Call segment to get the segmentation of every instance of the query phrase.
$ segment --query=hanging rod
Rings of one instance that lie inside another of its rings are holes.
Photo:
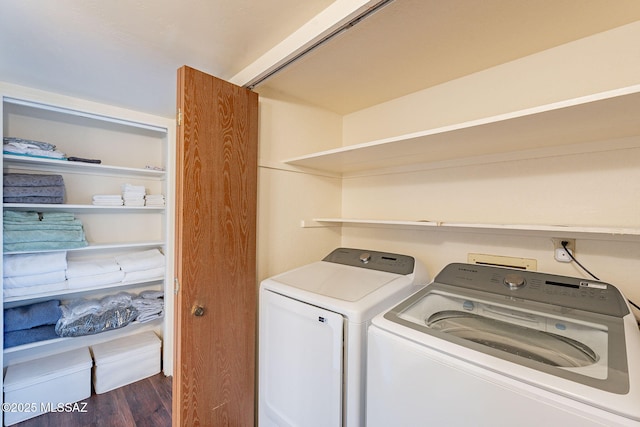
[[[256,77],[243,86],[251,90],[288,66],[333,38],[342,33],[350,29],[368,17],[372,15],[381,9],[394,1],[395,0],[383,0],[378,3],[346,23],[335,29],[327,35],[316,41],[298,53],[289,58],[282,63],[277,65],[263,74]]]

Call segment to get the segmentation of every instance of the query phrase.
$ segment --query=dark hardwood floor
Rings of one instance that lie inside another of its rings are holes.
[[[84,412],[63,412],[47,413],[14,425],[18,427],[109,427],[149,426],[158,427],[171,426],[171,407],[172,379],[161,373],[154,376],[114,390],[103,394],[93,394],[89,399],[82,401],[78,409],[84,407]]]

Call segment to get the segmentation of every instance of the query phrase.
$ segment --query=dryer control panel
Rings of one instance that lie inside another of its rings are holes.
[[[351,266],[403,275],[407,275],[414,272],[415,260],[412,256],[391,253],[349,248],[337,248],[324,258],[323,261],[336,263]]]
[[[447,265],[437,276],[433,282],[451,286],[502,295],[523,300],[534,301],[559,306],[618,317],[622,317],[629,313],[624,297],[618,289],[612,285],[602,282],[530,271],[524,271],[498,267],[472,264],[454,263]]]

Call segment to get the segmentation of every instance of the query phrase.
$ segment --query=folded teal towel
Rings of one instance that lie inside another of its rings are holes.
[[[47,241],[37,242],[3,243],[3,249],[5,253],[10,252],[25,252],[49,250],[62,250],[82,248],[88,246],[88,242],[85,239],[84,241],[70,242],[51,242]]]
[[[43,230],[21,230],[19,231],[5,230],[3,234],[4,243],[37,242],[41,241],[56,242],[72,242],[81,241],[85,239],[84,233],[82,229],[72,230],[64,230],[47,229]]]
[[[18,221],[29,222],[40,222],[40,216],[37,212],[33,211],[22,211],[4,210],[3,214],[3,218],[6,220]]]
[[[53,222],[60,221],[71,221],[75,220],[74,214],[69,212],[43,212],[45,213],[40,213],[41,221]]]
[[[50,222],[71,221],[75,221],[75,215],[70,212],[46,212],[40,213],[33,211],[23,211],[5,210],[2,217],[6,220],[17,221],[38,222],[43,221]]]
[[[73,221],[47,222],[41,221],[30,223],[32,222],[14,221],[4,221],[3,226],[3,230],[11,230],[15,231],[20,230],[83,230],[83,225],[81,221],[77,219]]]

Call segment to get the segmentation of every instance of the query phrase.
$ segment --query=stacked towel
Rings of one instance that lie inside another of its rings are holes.
[[[135,320],[142,323],[154,320],[163,317],[164,301],[164,293],[161,291],[154,291],[148,290],[140,293],[137,298],[132,299],[132,305],[138,310],[138,315]]]
[[[165,256],[157,249],[145,250],[147,251],[138,252],[117,256],[116,260],[125,274],[123,282],[134,282],[164,277],[165,267]]]
[[[31,174],[9,173],[3,175],[3,199],[4,203],[22,203],[45,204],[59,204],[64,203],[65,187],[62,175]]]
[[[8,137],[3,137],[3,153],[7,154],[20,155],[34,157],[40,157],[54,159],[65,160],[65,154],[56,149],[55,145],[49,143],[23,139],[22,138]]]
[[[3,250],[7,252],[49,250],[61,250],[88,246],[81,221],[76,219],[72,213],[62,212],[53,212],[39,213],[31,211],[27,212],[4,210],[3,215],[4,219],[3,223],[4,235]]]
[[[144,198],[146,194],[146,190],[144,186],[136,186],[129,184],[122,184],[122,197],[124,200],[124,206],[144,206],[145,202]]]
[[[68,289],[83,289],[103,286],[118,283],[122,281],[124,277],[124,273],[114,258],[107,258],[103,259],[90,261],[80,261],[68,260],[66,274]]]
[[[27,254],[8,254],[3,257],[3,293],[5,297],[13,297],[24,296],[66,289],[65,275],[65,271],[67,267],[66,252],[54,252]]]
[[[164,207],[165,205],[165,196],[161,194],[155,195],[151,195],[147,194],[146,196],[145,194],[145,204],[146,206],[157,207]]]
[[[122,197],[119,193],[114,195],[94,195],[92,199],[92,204],[102,206],[123,206],[123,201]]]
[[[159,194],[153,195],[149,194],[145,195],[145,205],[148,206],[161,207],[165,206],[165,197],[163,194]]]
[[[57,338],[58,336],[55,331],[55,325],[61,317],[60,301],[56,300],[50,300],[25,306],[14,308],[4,310],[4,348],[40,341]]]

